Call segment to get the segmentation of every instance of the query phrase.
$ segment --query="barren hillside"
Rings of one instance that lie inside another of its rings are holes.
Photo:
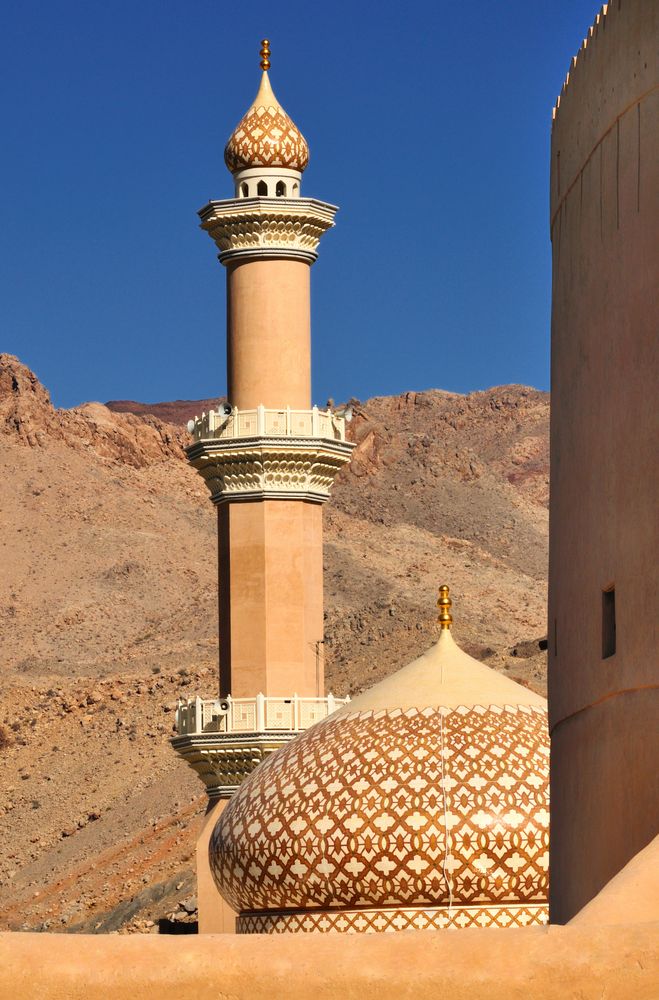
[[[180,400],[147,404],[129,400],[117,400],[109,401],[105,404],[108,409],[116,413],[130,413],[140,416],[152,416],[164,422],[185,426],[189,420],[195,416],[216,408],[220,402],[224,402],[224,397],[214,397],[216,398],[190,401],[186,400]]]
[[[0,354],[0,680],[3,692],[0,737],[0,927],[66,929],[143,929],[193,894],[192,850],[204,803],[200,783],[168,747],[177,695],[214,692],[217,656],[215,520],[201,480],[184,462],[185,423],[191,412],[208,408],[209,400],[145,406],[122,401],[120,413],[95,403],[68,411],[56,411],[36,377],[13,357]],[[351,432],[358,444],[351,467],[342,473],[325,513],[326,667],[328,686],[337,694],[353,693],[387,674],[426,648],[433,639],[437,584],[448,581],[453,590],[456,639],[472,653],[541,691],[544,686],[544,657],[537,645],[545,630],[548,396],[532,389],[510,386],[464,396],[436,391],[356,402]]]

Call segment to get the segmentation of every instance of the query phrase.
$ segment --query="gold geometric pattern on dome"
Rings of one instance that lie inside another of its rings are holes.
[[[213,832],[209,854],[215,880],[232,906],[241,912],[342,909],[485,908],[530,907],[528,922],[546,920],[549,812],[547,723],[545,708],[525,705],[377,711],[332,718],[319,724],[265,762],[238,791]]]
[[[546,925],[548,921],[548,905],[517,906],[416,908],[313,910],[294,912],[251,913],[237,917],[236,933],[250,934],[303,933],[318,932],[367,933],[409,930],[442,930],[447,928],[490,927],[497,928],[522,927],[534,925]]]
[[[308,165],[309,151],[306,140],[292,120],[280,105],[272,90],[264,63],[269,64],[269,43],[264,39],[261,52],[264,69],[259,90],[253,103],[234,131],[227,143],[224,155],[226,165],[231,172],[253,167],[280,167],[303,172]]]

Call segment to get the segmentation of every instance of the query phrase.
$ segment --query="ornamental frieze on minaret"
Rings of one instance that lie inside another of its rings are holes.
[[[257,96],[225,146],[225,161],[234,178],[234,198],[210,202],[200,210],[201,227],[213,238],[227,280],[227,404],[189,422],[193,443],[187,448],[188,459],[203,477],[218,515],[220,669],[217,695],[181,703],[173,745],[204,780],[211,802],[222,804],[265,756],[344,703],[324,691],[322,508],[338,470],[349,461],[353,445],[345,439],[346,413],[312,406],[311,383],[310,274],[322,235],[333,226],[336,206],[301,196],[301,179],[309,157],[307,142],[276,99],[269,82],[269,42],[262,43],[262,77]],[[197,855],[202,923],[205,844],[203,833]]]

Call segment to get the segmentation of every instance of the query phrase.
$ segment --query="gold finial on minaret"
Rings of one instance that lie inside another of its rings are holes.
[[[446,584],[439,587],[439,594],[437,602],[437,606],[440,612],[438,618],[441,630],[450,630],[453,620],[450,611],[452,604],[449,594],[449,588]]]
[[[263,71],[267,71],[270,67],[270,43],[268,39],[263,39],[261,43],[260,55],[261,59],[260,66]]]

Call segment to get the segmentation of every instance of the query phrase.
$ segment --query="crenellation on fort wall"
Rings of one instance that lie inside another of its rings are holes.
[[[659,57],[656,40],[659,29],[659,4],[626,0],[614,0],[602,8],[579,51],[573,58],[561,92],[553,111],[552,140],[552,172],[550,196],[550,218],[553,231],[560,210],[566,198],[580,182],[581,173],[589,162],[601,154],[599,148],[622,119],[636,120],[636,158],[641,161],[646,153],[642,130],[653,127],[649,115],[638,111],[657,89],[656,68]]]
[[[556,118],[560,105],[566,94],[571,81],[574,77],[578,68],[582,67],[588,54],[588,47],[590,43],[598,38],[599,34],[605,32],[607,24],[607,17],[610,13],[613,18],[614,10],[622,8],[622,0],[612,0],[612,2],[603,5],[597,14],[593,24],[589,26],[588,31],[577,53],[572,57],[569,68],[553,109],[552,118]]]

